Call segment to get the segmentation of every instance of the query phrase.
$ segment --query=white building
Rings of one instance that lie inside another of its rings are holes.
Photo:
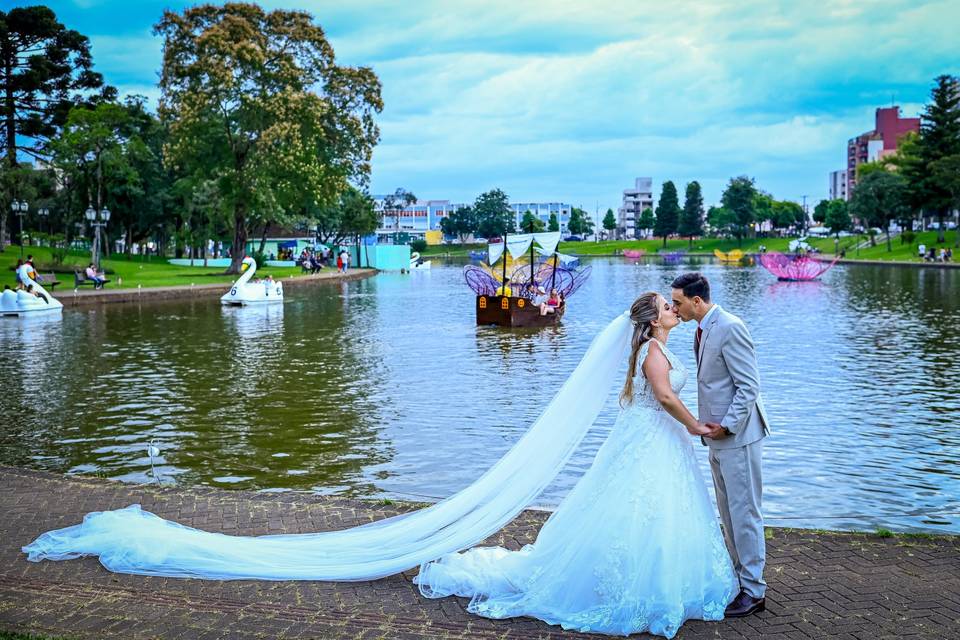
[[[637,177],[634,188],[624,190],[622,206],[617,210],[617,231],[619,236],[626,239],[638,238],[636,224],[644,210],[648,208],[655,209],[655,202],[651,177]]]
[[[848,200],[847,181],[847,170],[830,171],[829,178],[829,199],[839,199]]]
[[[436,231],[440,229],[440,221],[462,207],[472,206],[472,203],[453,203],[449,200],[420,200],[399,210],[399,221],[393,212],[387,213],[384,208],[385,196],[373,196],[375,209],[382,214],[381,226],[376,232],[380,242],[392,242],[393,234],[399,232],[408,234],[413,238],[424,238],[427,231]],[[516,227],[518,230],[524,214],[529,211],[542,221],[547,229],[551,214],[556,214],[561,232],[566,234],[572,206],[566,203],[556,202],[547,203],[513,203],[509,205],[514,214]]]

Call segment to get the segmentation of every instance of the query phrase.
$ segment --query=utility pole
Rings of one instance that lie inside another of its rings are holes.
[[[807,203],[806,201],[808,196],[806,195],[802,195],[802,207],[804,214],[804,219],[803,224],[801,230],[802,235],[806,230],[807,225],[809,221]]]

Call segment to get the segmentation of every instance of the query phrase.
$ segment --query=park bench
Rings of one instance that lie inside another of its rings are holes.
[[[79,286],[89,285],[94,286],[95,282],[87,278],[85,273],[74,271],[75,281],[75,287],[81,287]],[[99,272],[96,274],[103,279],[103,285],[111,281],[105,278],[105,273]]]
[[[62,284],[56,277],[55,273],[50,272],[48,273],[38,273],[39,278],[38,283],[46,289],[53,291],[57,285]]]

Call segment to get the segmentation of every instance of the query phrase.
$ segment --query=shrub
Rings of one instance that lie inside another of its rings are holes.
[[[916,238],[916,234],[912,231],[906,230],[901,233],[901,243],[908,244],[912,245]]]
[[[422,239],[414,239],[410,243],[411,250],[415,252],[422,253],[426,250],[427,246],[427,242]]]

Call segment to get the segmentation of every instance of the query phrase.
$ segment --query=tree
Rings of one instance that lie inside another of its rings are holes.
[[[921,119],[917,161],[908,164],[903,169],[909,185],[908,194],[912,205],[922,211],[936,215],[938,219],[938,243],[944,242],[945,217],[956,201],[949,188],[941,179],[942,173],[936,170],[938,162],[951,156],[960,155],[960,81],[956,77],[942,75],[936,78],[936,84],[931,93],[931,102],[925,106]]]
[[[841,199],[835,199],[828,202],[824,223],[836,237],[839,241],[839,233],[850,229],[851,223],[847,202]]]
[[[723,207],[731,212],[733,217],[733,231],[738,241],[738,246],[742,246],[742,240],[755,220],[755,205],[757,190],[754,184],[754,180],[746,176],[740,176],[735,178],[731,178],[721,198]]]
[[[942,158],[932,163],[931,167],[934,176],[940,184],[951,196],[954,210],[958,211],[958,216],[954,246],[960,248],[960,153]]]
[[[829,200],[822,200],[814,207],[813,220],[820,224],[824,224],[826,219],[827,213],[829,206]]]
[[[640,217],[635,224],[637,229],[645,232],[651,230],[655,227],[655,215],[653,209],[647,206],[642,212]]]
[[[46,160],[49,156],[47,145],[65,121],[71,107],[87,98],[97,99],[95,89],[101,89],[99,98],[112,99],[116,94],[115,89],[103,86],[102,75],[93,72],[88,38],[58,22],[53,11],[45,6],[16,7],[7,12],[0,11],[0,83],[3,89],[1,114],[3,132],[0,136],[0,152],[4,157],[2,182],[6,196],[0,208],[0,238],[5,237],[7,215],[10,210],[9,202],[15,197],[23,199],[25,195],[17,192],[21,153],[33,159]]]
[[[509,205],[509,198],[501,189],[493,189],[478,196],[473,206],[477,221],[478,233],[483,237],[489,238],[501,236],[515,231],[515,216]]]
[[[711,206],[708,211],[707,216],[707,221],[711,228],[715,230],[718,234],[731,234],[735,219],[732,212],[722,207]]]
[[[150,153],[131,125],[129,112],[122,105],[104,102],[93,108],[78,106],[71,109],[61,135],[49,144],[54,166],[70,186],[75,197],[70,203],[72,219],[80,219],[84,210],[90,206],[99,211],[107,207],[112,212],[123,209],[114,224],[129,225],[131,212],[129,204],[137,201],[144,192],[139,174],[132,160]],[[110,241],[104,241],[104,248],[109,249]]]
[[[154,31],[164,38],[160,110],[161,118],[170,125],[164,160],[180,172],[215,180],[224,207],[232,217],[233,235],[231,273],[238,273],[248,235],[253,227],[291,214],[334,203],[351,181],[363,186],[369,176],[371,152],[380,135],[372,115],[382,109],[379,80],[370,68],[337,66],[331,45],[307,12],[276,10],[268,13],[254,4],[229,3],[221,6],[201,5],[186,9],[182,14],[166,10]]]
[[[906,181],[901,175],[887,171],[875,171],[868,174],[859,181],[849,204],[849,211],[856,217],[864,221],[870,226],[883,228],[886,232],[888,252],[892,251],[890,232],[890,224],[906,215],[909,209],[907,205]]]
[[[605,230],[609,233],[615,231],[617,227],[617,221],[613,211],[610,207],[608,209],[602,221],[602,225]]]
[[[702,236],[703,232],[704,215],[703,200],[700,184],[696,181],[691,181],[686,187],[684,207],[680,218],[678,231],[679,235],[688,237],[690,249],[692,247],[693,236]]]
[[[456,235],[462,244],[468,235],[477,232],[477,221],[475,213],[472,207],[464,205],[440,220],[440,225],[442,232],[446,235]]]
[[[594,223],[587,212],[577,207],[573,207],[570,216],[567,227],[569,232],[582,238],[589,235],[593,232]]]
[[[656,219],[653,230],[653,236],[663,237],[663,246],[666,247],[667,239],[669,235],[676,233],[679,223],[680,210],[676,188],[672,181],[666,181],[663,185],[660,200],[656,210]]]
[[[548,223],[547,230],[551,232],[555,232],[560,230],[558,218],[556,212],[551,212],[549,218]]]
[[[795,202],[789,201],[774,201],[773,206],[774,215],[772,219],[773,226],[778,229],[786,229],[792,226],[796,226],[802,233],[806,218],[805,213],[801,205]]]
[[[536,233],[544,230],[545,226],[544,222],[537,217],[531,212],[531,211],[527,210],[523,216],[520,225],[520,230],[524,233]]]

